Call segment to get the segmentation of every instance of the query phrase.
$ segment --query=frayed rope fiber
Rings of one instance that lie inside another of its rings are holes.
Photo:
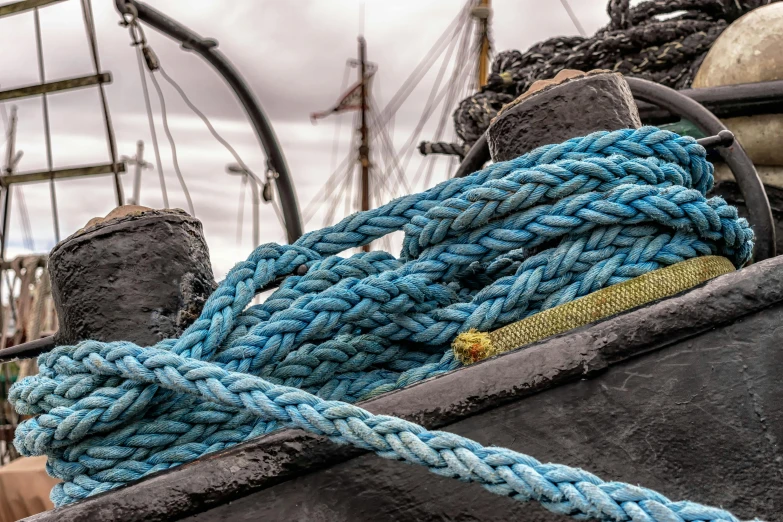
[[[449,345],[460,332],[496,328],[663,267],[701,256],[724,256],[738,268],[749,260],[753,246],[751,229],[724,200],[704,197],[714,181],[704,149],[690,138],[649,127],[595,134],[540,148],[512,161],[494,164],[467,177],[449,180],[427,191],[398,199],[376,209],[352,215],[334,226],[306,234],[293,245],[264,244],[233,268],[207,301],[199,318],[180,337],[143,348],[128,342],[85,341],[76,346],[61,346],[39,357],[40,373],[16,383],[9,398],[20,414],[37,415],[17,427],[15,445],[23,455],[48,455],[48,473],[63,480],[50,495],[58,507],[284,427],[295,427],[393,459],[424,466],[439,475],[478,483],[494,493],[524,501],[535,500],[553,512],[583,520],[640,521],[737,521],[729,512],[685,501],[674,502],[653,491],[624,483],[606,482],[585,471],[558,464],[543,464],[531,457],[507,449],[487,447],[454,434],[432,431],[395,417],[375,415],[351,404],[459,368]],[[379,251],[342,258],[332,255],[399,230],[406,232],[400,259]],[[264,303],[247,308],[256,292],[279,277],[291,275],[304,263],[307,273],[288,277]]]

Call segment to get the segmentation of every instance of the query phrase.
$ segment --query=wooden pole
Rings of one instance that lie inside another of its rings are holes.
[[[478,8],[474,10],[474,15],[479,21],[480,47],[480,52],[478,61],[477,78],[477,85],[481,87],[485,86],[488,80],[489,68],[490,41],[489,38],[489,20],[491,13],[491,0],[480,0]]]
[[[359,46],[359,70],[361,86],[361,125],[360,129],[361,143],[359,150],[359,157],[361,168],[361,211],[369,210],[370,206],[369,177],[369,138],[367,122],[367,110],[368,106],[367,99],[366,68],[366,42],[363,36],[359,36],[358,40]],[[368,244],[361,248],[366,252],[370,251],[370,245]]]

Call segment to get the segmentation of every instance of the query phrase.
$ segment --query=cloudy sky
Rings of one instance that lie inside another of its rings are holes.
[[[368,42],[368,58],[379,65],[373,88],[381,106],[392,96],[463,6],[463,0],[231,0],[154,0],[154,6],[204,36],[217,38],[223,51],[246,78],[270,118],[292,172],[301,208],[323,193],[323,184],[333,170],[336,117],[311,125],[309,113],[330,107],[339,95],[347,59],[355,57],[361,7],[364,2],[364,32]],[[249,201],[245,206],[244,237],[237,245],[237,212],[241,180],[224,172],[232,157],[208,132],[202,123],[164,82],[163,87],[181,167],[194,201],[196,215],[204,224],[216,276],[220,279],[234,263],[248,254],[252,246]],[[264,173],[265,157],[239,104],[224,83],[200,57],[181,50],[176,43],[148,29],[148,39],[166,69],[256,173]],[[135,54],[127,30],[119,26],[113,0],[93,0],[103,70],[113,73],[114,82],[106,87],[120,155],[133,155],[138,139],[146,142],[145,160],[154,161]],[[87,89],[49,96],[54,164],[56,168],[109,161],[97,90]],[[493,0],[492,32],[495,50],[522,49],[551,36],[578,33],[559,0]],[[89,74],[93,71],[78,0],[69,0],[40,10],[47,81]],[[0,20],[0,89],[39,83],[32,11]],[[107,214],[115,204],[111,176],[60,182],[56,184],[62,238],[71,234],[93,217]],[[17,100],[19,114],[17,148],[25,151],[18,172],[46,169],[41,98]],[[30,215],[35,251],[46,252],[55,244],[48,183],[21,188]],[[394,146],[401,147],[417,123],[435,74],[432,70],[395,117]],[[606,23],[605,0],[571,0],[572,6],[588,35]],[[172,166],[170,149],[158,119],[158,134],[171,207],[187,208]],[[144,171],[140,204],[152,207],[163,206],[157,171]],[[261,208],[261,241],[282,241],[285,236],[270,205]],[[8,248],[11,255],[25,251],[16,188]],[[338,160],[349,151],[351,118],[343,115]],[[306,230],[323,226],[323,211],[307,222]],[[424,140],[434,135],[435,117],[421,132]],[[445,179],[447,161],[443,160],[432,182]],[[132,192],[132,175],[123,176],[126,195]],[[420,158],[414,157],[407,172],[414,171]],[[153,92],[153,106],[159,115]]]

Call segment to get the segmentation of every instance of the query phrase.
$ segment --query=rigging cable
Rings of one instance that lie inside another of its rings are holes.
[[[585,37],[586,33],[583,27],[569,4],[568,0],[561,0],[561,2],[568,15],[576,28],[581,37]]]
[[[17,195],[19,202],[20,219],[22,224],[23,238],[24,245],[27,250],[34,251],[35,247],[30,218],[22,186],[17,186],[15,192]],[[7,131],[8,125],[8,117],[6,107],[4,103],[0,103],[0,114],[2,118],[4,133],[3,143],[7,143],[8,139]],[[8,187],[9,191],[12,187]]]
[[[47,167],[50,174],[49,184],[50,186],[50,198],[52,209],[53,225],[56,244],[60,242],[60,231],[58,210],[56,192],[53,174],[53,164],[50,123],[48,105],[48,99],[46,93],[42,93],[42,100],[43,120],[44,126],[47,161]],[[39,10],[36,6],[34,10],[34,20],[39,76],[41,84],[45,84],[45,73],[43,52]],[[95,74],[100,74],[97,70]]]
[[[337,156],[339,152],[339,139],[342,121],[342,114],[336,114],[335,129],[332,152],[331,169],[334,170],[337,165]],[[342,96],[348,85],[350,70],[348,62],[346,62],[344,69],[343,81],[338,96]]]
[[[244,216],[244,204],[246,193],[246,189],[248,181],[248,175],[241,176],[240,195],[238,208],[237,221],[237,245],[240,246],[242,237],[242,228]]]
[[[384,108],[382,115],[381,121],[385,123],[397,111],[430,69],[432,65],[442,53],[445,48],[452,40],[458,36],[467,20],[469,20],[470,6],[470,1],[459,13],[416,67]]]
[[[155,125],[146,77],[141,47],[144,43],[144,40],[135,41],[134,35],[134,44],[136,47],[138,65],[142,88],[153,147],[159,178],[164,208],[170,208],[164,174]]]
[[[111,120],[107,98],[103,83],[99,82],[98,87],[106,130],[109,151],[112,164],[112,168],[114,176],[115,188],[118,206],[122,206],[124,202],[122,185],[119,177],[118,162],[116,146],[116,141]],[[91,53],[96,75],[100,75],[100,63],[98,51],[97,39],[92,8],[91,0],[82,0],[81,2],[85,25],[90,46]]]
[[[469,73],[475,69],[478,61],[478,53],[474,53],[469,64],[460,71],[455,67],[450,81],[449,82],[450,89],[445,101],[442,106],[441,114],[435,134],[435,142],[441,139],[446,128],[448,118],[452,109],[456,103],[462,87],[468,87],[474,76]],[[428,166],[424,181],[424,189],[429,188],[437,158],[432,156],[427,159]],[[482,42],[478,40],[479,45]]]
[[[185,196],[190,214],[195,217],[195,210],[193,204],[187,185],[179,167],[176,144],[168,125],[167,113],[164,95],[155,75],[151,70],[150,72],[150,78],[157,93],[161,109],[161,115],[164,132],[169,142],[172,156],[172,161],[176,175],[178,179]]]

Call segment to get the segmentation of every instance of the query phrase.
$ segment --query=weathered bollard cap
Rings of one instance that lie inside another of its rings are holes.
[[[641,124],[637,108],[629,87],[621,74],[600,70],[587,73],[571,70],[563,70],[553,78],[536,81],[528,90],[501,110],[491,124],[487,132],[487,137],[492,161],[510,160],[543,145],[562,142],[572,138],[586,135],[599,130],[615,130],[625,128],[639,128]]]
[[[145,207],[130,205],[116,208],[105,217],[91,219],[85,227],[55,246],[50,255],[49,265],[53,296],[59,319],[58,344],[70,344],[89,338],[104,341],[129,340],[139,344],[152,344],[166,338],[176,337],[197,318],[206,299],[215,287],[207,246],[200,222],[180,209],[155,210]]]

